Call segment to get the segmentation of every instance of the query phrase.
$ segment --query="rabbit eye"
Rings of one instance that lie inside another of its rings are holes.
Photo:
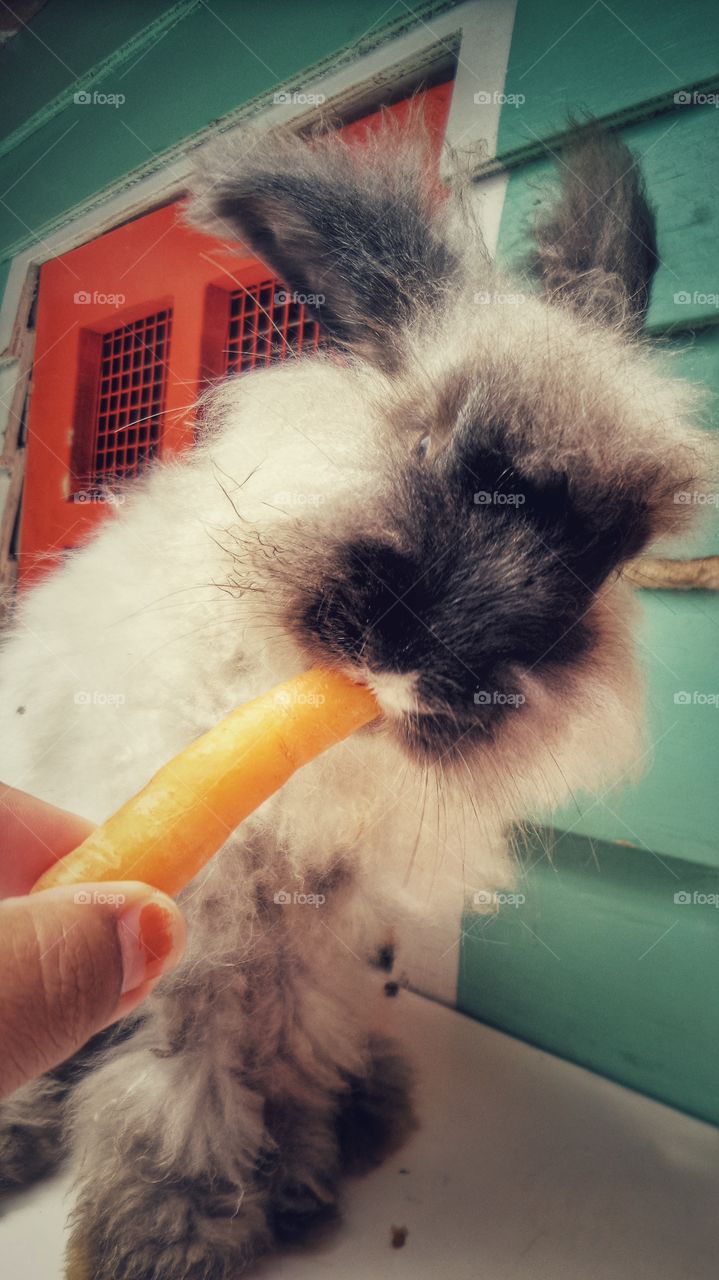
[[[421,438],[417,446],[417,453],[420,458],[425,458],[429,450],[431,439],[430,435],[428,434]]]

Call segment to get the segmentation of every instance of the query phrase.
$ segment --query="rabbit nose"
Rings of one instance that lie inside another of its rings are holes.
[[[396,549],[378,542],[365,541],[342,545],[331,571],[323,581],[321,589],[312,595],[302,615],[305,629],[333,653],[363,665],[370,672],[410,672],[417,669],[414,651],[417,633],[421,628],[418,619],[426,613],[427,602],[419,597],[417,582],[421,586],[422,568],[413,560],[398,553]]]
[[[366,682],[375,695],[382,710],[389,716],[397,716],[409,713],[417,713],[419,707],[418,676],[413,673],[374,673],[367,671]]]

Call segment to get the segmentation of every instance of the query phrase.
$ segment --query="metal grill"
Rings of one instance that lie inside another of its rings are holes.
[[[312,316],[310,309],[284,288],[279,280],[272,278],[233,292],[230,296],[229,321],[225,353],[227,373],[240,373],[286,359],[290,354],[317,350],[320,340],[320,325]]]
[[[101,488],[114,480],[135,476],[156,453],[161,433],[161,420],[164,409],[172,312],[169,308],[118,327],[102,336],[99,388],[94,437],[95,441],[93,469],[89,484]]]

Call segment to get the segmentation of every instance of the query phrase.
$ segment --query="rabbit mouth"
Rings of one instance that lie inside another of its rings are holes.
[[[508,713],[507,709],[493,707],[487,710],[482,708],[483,714],[470,718],[453,714],[425,713],[404,716],[396,726],[404,749],[416,760],[424,764],[437,764],[461,759],[464,752],[481,743],[488,745],[493,741],[498,726]]]
[[[470,706],[453,707],[448,704],[433,709],[422,705],[421,680],[417,673],[373,673],[364,670],[361,678],[373,691],[383,713],[382,717],[366,728],[364,732],[374,732],[383,728],[399,741],[403,749],[417,762],[428,764],[461,759],[462,752],[479,743],[490,744],[497,728],[507,715],[525,700],[519,695],[502,695],[501,701],[486,695],[476,695]],[[351,673],[356,680],[358,673],[356,667]]]

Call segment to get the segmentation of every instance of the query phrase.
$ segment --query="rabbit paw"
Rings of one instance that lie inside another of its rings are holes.
[[[129,1165],[120,1179],[116,1173],[104,1196],[96,1198],[88,1188],[78,1206],[66,1264],[66,1280],[170,1280],[235,1280],[270,1247],[271,1238],[262,1207],[252,1193],[210,1177],[152,1184],[142,1179]]]
[[[352,1078],[349,1092],[338,1114],[337,1127],[339,1146],[343,1171],[352,1174],[363,1173],[379,1165],[386,1157],[399,1148],[416,1126],[412,1098],[413,1080],[410,1068],[393,1040],[374,1035],[370,1042],[371,1060],[367,1076]]]
[[[65,1154],[62,1142],[64,1092],[48,1076],[20,1088],[0,1105],[0,1192],[14,1191],[30,1185],[56,1169]]]

